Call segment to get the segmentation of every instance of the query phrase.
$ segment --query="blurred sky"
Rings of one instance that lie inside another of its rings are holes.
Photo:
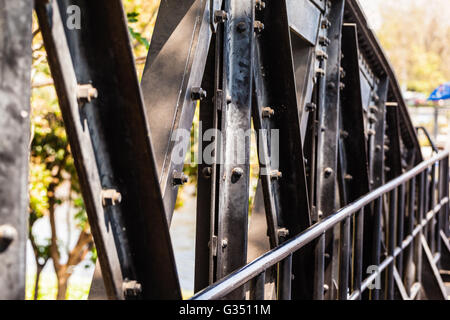
[[[382,22],[382,20],[379,9],[381,5],[388,6],[394,10],[396,9],[394,8],[405,9],[412,5],[416,5],[423,9],[423,13],[424,17],[428,17],[436,15],[440,18],[439,22],[443,25],[450,25],[450,9],[449,0],[358,0],[362,7],[373,29],[378,29]],[[433,12],[433,14],[429,13]]]

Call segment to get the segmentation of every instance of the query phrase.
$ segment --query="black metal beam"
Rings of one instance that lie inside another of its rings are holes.
[[[25,298],[25,283],[26,251],[28,220],[28,168],[30,137],[30,100],[32,21],[33,1],[25,0],[19,0],[15,1],[1,0],[0,5],[0,100],[0,224],[0,300],[20,300]]]
[[[69,139],[74,156],[86,206],[99,257],[108,297],[116,299],[129,298],[177,299],[181,296],[165,212],[162,200],[142,96],[137,77],[126,20],[121,1],[53,0],[53,2],[36,1],[36,9],[59,99]],[[82,29],[68,30],[65,23],[68,5],[79,5],[82,13]],[[94,95],[80,96],[80,85],[91,84],[98,93],[98,99]],[[111,191],[123,200],[119,202],[108,198]]]
[[[146,106],[147,119],[151,131],[159,182],[163,195],[167,218],[170,225],[176,201],[179,184],[174,184],[173,174],[182,172],[185,158],[190,142],[189,136],[197,103],[203,96],[195,97],[192,90],[201,88],[202,81],[212,34],[210,23],[210,8],[209,1],[201,0],[190,0],[186,1],[168,0],[161,3],[141,84]],[[220,8],[221,1],[215,1],[215,8]],[[212,92],[206,92],[206,96],[215,94]]]
[[[218,189],[217,240],[217,279],[221,279],[246,263],[247,255],[248,209],[250,164],[250,143],[252,87],[254,8],[254,0],[227,0],[223,8],[230,18],[224,24],[223,49],[223,104],[220,128],[222,137],[220,153],[220,164]],[[229,299],[242,299],[245,293],[242,287],[230,295]]]

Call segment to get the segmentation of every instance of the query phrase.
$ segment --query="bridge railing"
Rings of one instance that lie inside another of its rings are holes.
[[[308,245],[313,243],[328,231],[340,227],[338,277],[335,299],[348,299],[355,300],[363,298],[378,299],[394,299],[399,293],[403,299],[415,299],[421,294],[426,294],[428,298],[446,298],[445,288],[438,271],[441,257],[443,246],[448,245],[449,227],[449,151],[439,154],[345,207],[291,239],[193,296],[193,300],[221,299],[239,287],[249,284],[249,298],[257,300],[263,299],[267,288],[265,279],[266,271],[274,266],[278,272],[276,298],[282,300],[291,299],[291,287],[293,254]],[[314,291],[323,290],[324,274],[316,274],[313,279],[316,283]],[[370,212],[374,223],[369,226],[370,230],[364,227],[364,219]],[[368,232],[371,236],[372,249],[363,245]],[[373,266],[363,262],[364,255],[369,256]],[[427,275],[432,272],[431,279],[422,279],[423,269]],[[313,296],[318,296],[316,291]]]

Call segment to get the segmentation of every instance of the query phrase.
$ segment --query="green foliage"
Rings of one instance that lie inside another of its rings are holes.
[[[147,50],[149,49],[150,45],[149,41],[139,32],[135,31],[134,27],[129,26],[129,31],[133,39],[134,39],[140,43],[140,44],[144,45]],[[131,13],[127,13],[128,23],[137,23],[138,21],[139,13],[135,12],[129,12]]]
[[[382,23],[376,32],[393,65],[399,80],[403,87],[409,90],[429,94],[439,85],[450,80],[450,48],[448,44],[450,40],[450,25],[447,18],[449,10],[445,10],[446,1],[436,0],[432,2],[399,0],[391,2],[384,2],[379,6],[381,14]]]

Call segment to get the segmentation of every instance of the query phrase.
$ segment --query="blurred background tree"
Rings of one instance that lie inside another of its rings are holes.
[[[402,87],[406,90],[429,94],[439,85],[450,80],[450,22],[448,18],[450,14],[450,8],[447,0],[400,0],[392,1],[370,0],[362,0],[363,5],[367,10],[365,14],[369,17],[383,47],[391,61]]]

